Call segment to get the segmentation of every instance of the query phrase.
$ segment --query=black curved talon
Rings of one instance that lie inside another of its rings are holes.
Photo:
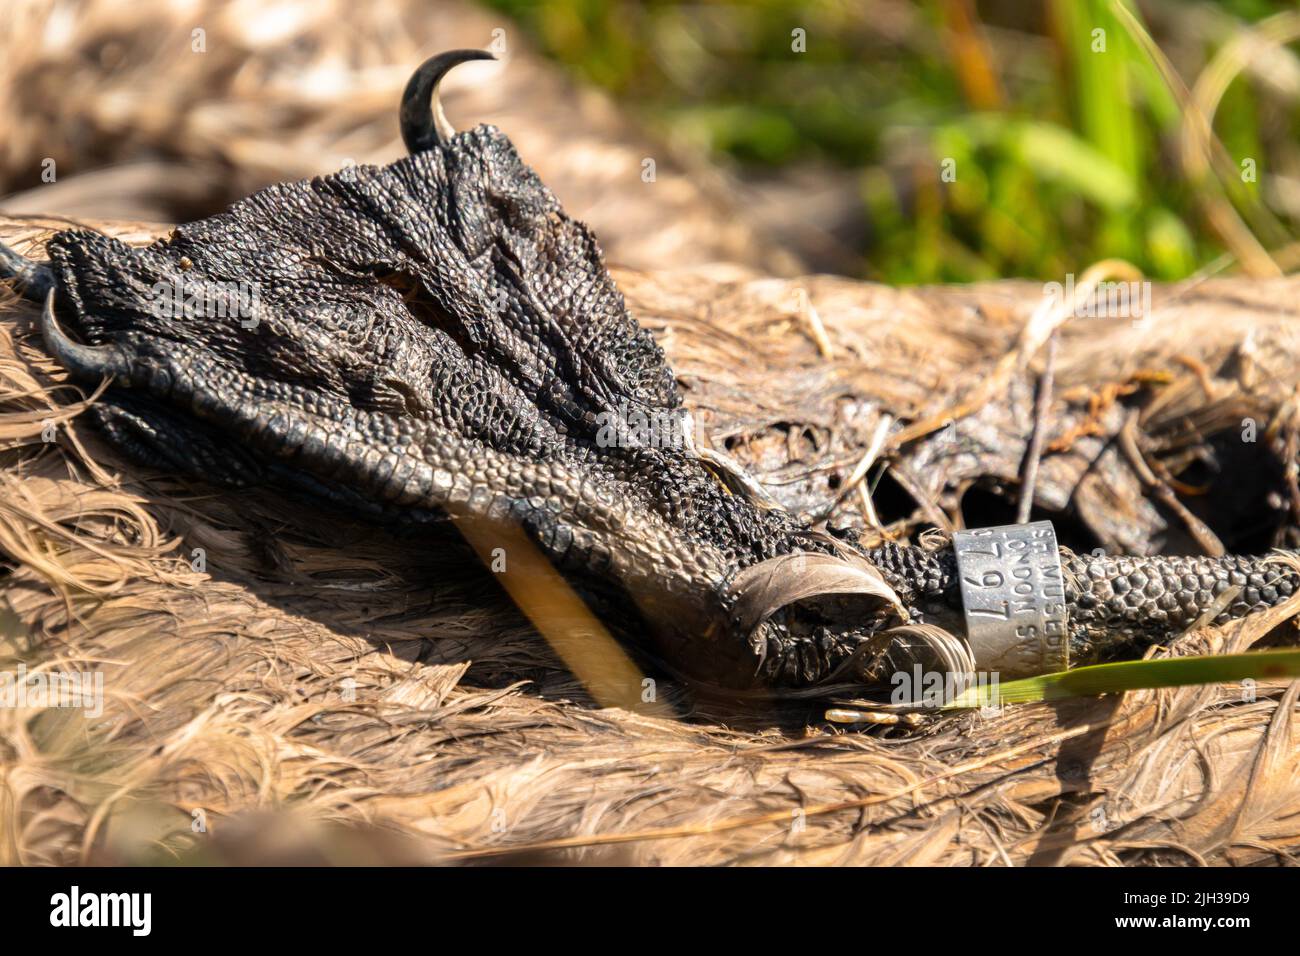
[[[45,299],[46,295],[53,287],[55,279],[48,263],[28,259],[0,242],[0,281],[12,280],[16,292],[30,301],[39,302]]]
[[[51,287],[47,293],[41,318],[40,327],[46,349],[59,363],[66,370],[75,377],[93,381],[108,375],[124,379],[129,373],[128,364],[120,349],[112,345],[98,346],[83,345],[72,341],[60,328],[55,314],[54,305],[56,290]]]
[[[109,441],[146,463],[235,488],[263,482],[395,526],[424,529],[439,515],[514,540],[520,530],[623,636],[675,672],[714,687],[802,693],[834,682],[883,681],[896,649],[932,651],[941,671],[969,671],[959,641],[977,611],[962,600],[967,547],[865,546],[852,531],[829,535],[777,506],[741,466],[684,438],[661,443],[642,433],[655,422],[683,423],[683,396],[661,349],[628,308],[589,229],[569,216],[500,130],[479,130],[456,139],[456,162],[402,162],[274,187],[141,249],[83,228],[56,233],[48,242],[49,263],[32,261],[0,246],[0,277],[45,306],[39,323],[49,353],[79,381],[114,378],[91,411]],[[1066,640],[1075,663],[1138,655],[1209,616],[1221,624],[1275,607],[1300,591],[1300,561],[1247,557],[1141,557],[1074,555],[1061,550],[1058,560],[1033,562],[1036,635]],[[495,58],[484,50],[456,50],[430,58],[415,71],[401,100],[401,134],[413,154],[443,146],[455,135],[437,98],[440,79],[457,63]],[[160,311],[154,288],[183,274],[202,313]],[[260,323],[222,309],[232,278],[258,289]],[[58,325],[56,287],[68,321],[90,345],[73,341]],[[1045,548],[1055,539],[1035,535],[1027,544]]]
[[[474,60],[496,60],[495,56],[486,50],[460,49],[438,54],[425,61],[412,75],[402,95],[399,118],[402,137],[409,151],[414,154],[445,144],[456,132],[446,116],[439,98],[439,84],[446,73],[459,64]]]

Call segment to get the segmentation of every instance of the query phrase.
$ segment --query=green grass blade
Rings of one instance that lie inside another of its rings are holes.
[[[1300,648],[1247,653],[1119,662],[1090,666],[1003,683],[971,687],[940,709],[949,710],[994,706],[1003,703],[1022,703],[1107,694],[1133,690],[1240,681],[1300,677]]]

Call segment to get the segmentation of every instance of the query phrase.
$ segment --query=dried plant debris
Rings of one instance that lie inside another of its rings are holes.
[[[109,440],[141,462],[228,487],[274,486],[412,532],[453,519],[508,571],[511,534],[519,529],[592,603],[600,616],[656,663],[709,687],[774,690],[882,682],[898,668],[896,627],[907,623],[941,670],[1007,669],[962,653],[963,605],[955,547],[863,546],[853,529],[824,529],[777,506],[727,455],[702,455],[663,353],[628,312],[589,229],[568,217],[502,132],[486,126],[457,135],[437,94],[451,68],[492,54],[467,49],[433,56],[413,74],[401,101],[401,131],[412,156],[385,167],[350,167],[335,175],[270,187],[210,219],[178,227],[167,240],[138,251],[91,230],[65,230],[47,242],[48,263],[4,250],[6,273],[22,296],[44,302],[42,333],[47,348],[76,381],[110,383],[89,414]],[[1049,637],[1078,662],[1138,653],[1205,618],[1231,622],[1283,602],[1300,581],[1292,567],[1220,552],[1207,557],[1122,557],[1066,552],[1050,574],[1059,624]],[[1058,320],[1046,310],[1025,327],[1018,344],[952,416],[950,443],[986,477],[1006,467],[1016,433],[1048,436],[1047,402],[1035,406],[1040,427],[1024,428],[1015,396],[1028,392],[1022,365]],[[1116,442],[1145,485],[1176,506],[1177,498],[1145,462],[1129,415]],[[924,418],[894,434],[898,442],[923,438]],[[823,358],[834,350],[819,318],[813,338]],[[60,309],[84,344],[60,328]],[[922,454],[914,471],[938,471]],[[1011,402],[988,400],[1005,385]],[[544,613],[524,608],[540,627]]]
[[[1043,430],[1034,504],[1062,528],[1080,653],[1240,652],[1290,626],[1294,569],[1253,558],[1147,558],[1159,551],[1257,552],[1294,542],[1296,431],[1291,420],[1294,282],[1222,282],[1156,291],[1144,322],[1087,319],[1059,326],[1055,399],[1036,413],[1038,291],[1018,284],[905,292],[827,278],[782,282],[722,269],[669,274],[606,270],[588,230],[567,216],[498,130],[440,133],[410,159],[270,189],[142,248],[143,229],[43,232],[34,224],[4,226],[14,287],[44,304],[8,303],[0,325],[0,544],[7,562],[0,619],[7,660],[25,673],[100,675],[85,708],[34,697],[0,711],[8,805],[5,862],[139,861],[159,852],[238,860],[265,810],[294,816],[286,860],[317,839],[391,860],[468,859],[505,853],[660,862],[1245,862],[1288,858],[1295,843],[1294,685],[1183,688],[929,720],[881,720],[871,733],[835,731],[805,695],[876,678],[900,619],[961,629],[946,547],[904,542],[1012,512],[1030,434]],[[636,653],[639,699],[660,709],[603,708],[497,590],[490,547],[482,566],[448,526],[449,517],[473,544],[482,528],[521,528]],[[226,310],[216,321],[186,322],[157,297],[190,284]],[[393,838],[356,842],[354,829],[376,825]]]
[[[509,20],[463,0],[390,0],[369,9],[339,0],[287,0],[276,18],[249,15],[246,5],[204,0],[184,4],[147,0],[21,0],[7,5],[8,25],[0,36],[0,127],[8,132],[0,142],[0,213],[62,215],[78,221],[113,219],[174,223],[211,215],[267,185],[332,173],[348,164],[384,164],[403,152],[393,108],[414,65],[438,49],[492,45],[501,62],[467,67],[442,90],[450,112],[493,122],[505,129],[569,210],[593,225],[612,261],[647,268],[673,268],[711,261],[737,262],[780,276],[805,271],[798,256],[773,241],[724,173],[652,141],[605,94],[576,85],[564,69],[543,59]],[[654,159],[654,185],[642,180],[646,158]]]
[[[1287,858],[1298,842],[1292,694],[1275,685],[1185,688],[949,717],[917,729],[893,725],[841,734],[818,722],[821,708],[688,700],[674,679],[647,675],[678,720],[592,707],[591,698],[465,552],[392,536],[363,522],[332,520],[271,490],[221,491],[130,462],[86,426],[85,405],[41,346],[36,307],[13,301],[0,315],[3,460],[0,526],[6,563],[3,628],[9,664],[104,671],[104,710],[93,722],[70,708],[32,707],[2,712],[8,795],[6,862],[154,859],[151,841],[185,857],[243,860],[268,824],[256,811],[298,819],[281,857],[313,859],[323,844],[354,860],[430,860],[468,851],[506,852],[569,837],[579,846],[530,851],[533,859],[635,862],[1257,862]],[[1015,327],[1034,307],[1032,290],[1005,284],[981,291],[1009,318],[1001,325],[945,291],[905,292],[831,279],[776,283],[702,271],[689,278],[614,270],[629,307],[664,343],[700,430],[759,475],[802,476],[767,488],[791,505],[826,481],[832,455],[853,468],[871,429],[837,429],[823,459],[788,441],[789,458],[751,456],[750,447],[776,448],[775,435],[810,434],[825,421],[791,398],[792,377],[864,407],[920,418],[953,402],[997,361]],[[1165,371],[1170,384],[1143,386],[1126,400],[1142,408],[1174,389],[1192,420],[1216,402],[1177,358],[1191,345],[1216,395],[1242,390],[1260,410],[1258,451],[1281,455],[1286,429],[1268,430],[1291,388],[1291,317],[1270,303],[1295,300],[1290,280],[1273,283],[1210,282],[1194,292],[1189,313],[1206,312],[1203,336],[1181,339],[1187,313],[1158,292],[1144,351],[1102,348],[1096,328],[1062,338],[1066,389],[1127,378],[1130,363]],[[1271,613],[1184,637],[1165,654],[1243,651],[1288,622],[1291,601]],[[786,305],[799,287],[812,294],[837,350],[828,362],[791,322]],[[943,370],[956,356],[967,365],[915,404],[932,372],[900,361],[918,339],[931,341],[931,364]],[[1058,433],[1090,415],[1087,397],[1062,398]],[[1238,382],[1237,345],[1251,336],[1256,388]],[[8,223],[3,241],[35,254],[33,225]],[[965,484],[958,479],[933,499],[948,512]],[[650,837],[601,849],[603,839],[648,830]],[[746,366],[728,360],[740,340],[753,344]],[[358,838],[355,828],[376,826],[390,836]],[[116,233],[138,245],[149,238],[138,228]],[[896,520],[926,522],[914,503]],[[905,463],[925,441],[889,458]],[[1065,453],[1045,452],[1044,473]],[[1150,525],[1153,547],[1167,526]]]

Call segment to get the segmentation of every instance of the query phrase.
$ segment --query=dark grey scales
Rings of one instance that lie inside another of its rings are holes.
[[[1229,587],[1241,588],[1214,620],[1222,624],[1274,606],[1291,597],[1300,585],[1300,579],[1291,567],[1251,556],[1165,556],[1151,557],[1082,555],[1063,549],[1061,555],[1070,625],[1071,662],[1093,663],[1100,659],[1139,655],[1147,646],[1170,639],[1198,620]],[[944,609],[961,606],[956,560],[951,549],[930,551],[891,544],[864,552],[879,567],[907,605],[921,607],[940,595],[936,608],[922,617],[939,617],[954,627]]]
[[[45,307],[42,324],[48,350],[73,377],[89,384],[111,375],[113,383],[89,412],[111,442],[146,462],[229,487],[270,484],[410,529],[454,518],[521,527],[598,608],[636,608],[617,627],[674,669],[715,685],[776,688],[871,677],[871,655],[853,653],[893,619],[859,595],[813,591],[756,620],[738,617],[757,564],[799,551],[877,567],[915,617],[963,632],[953,553],[892,545],[863,551],[852,532],[815,532],[748,492],[745,478],[687,441],[671,448],[600,440],[603,415],[681,415],[681,394],[659,348],[628,312],[589,229],[570,218],[501,132],[487,125],[455,134],[437,103],[437,82],[452,65],[487,54],[458,50],[427,61],[414,76],[402,101],[402,130],[413,155],[384,167],[357,167],[311,181],[271,186],[204,221],[177,227],[170,238],[139,250],[89,230],[61,231],[48,242],[49,261],[35,264],[0,246],[0,274]],[[1193,622],[1232,584],[1243,589],[1218,620],[1234,619],[1281,602],[1298,587],[1293,570],[1257,559],[1091,557],[1064,554],[1073,656],[1079,663],[1168,639]],[[198,293],[209,309],[195,318],[158,310],[157,283]],[[234,283],[252,283],[257,296],[241,305]],[[80,345],[60,329],[56,313],[76,332]]]

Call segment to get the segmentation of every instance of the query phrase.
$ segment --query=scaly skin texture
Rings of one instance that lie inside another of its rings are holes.
[[[730,626],[727,580],[743,567],[809,545],[802,529],[781,512],[760,510],[725,487],[682,440],[660,447],[609,427],[623,420],[680,421],[680,396],[660,349],[629,315],[587,228],[569,218],[498,130],[482,126],[390,166],[356,168],[305,183],[272,186],[207,221],[178,227],[168,240],[138,251],[92,231],[62,231],[48,243],[62,311],[87,344],[112,344],[123,367],[92,413],[108,437],[135,456],[214,482],[241,487],[271,481],[392,522],[429,521],[434,513],[523,527],[557,567],[591,586],[630,596],[672,662],[726,684],[754,680],[755,652]],[[805,682],[826,669],[858,635],[823,634],[824,652],[779,647],[767,657],[767,679]],[[177,289],[209,305],[191,318],[157,306]],[[254,283],[241,310],[235,283]]]
[[[1076,554],[1062,549],[1062,563],[1070,622],[1071,660],[1077,664],[1140,654],[1147,646],[1167,640],[1197,622],[1225,591],[1234,586],[1241,589],[1214,618],[1215,623],[1225,623],[1274,606],[1292,596],[1300,585],[1300,578],[1290,566],[1247,556],[1201,557],[1143,557]],[[952,626],[961,606],[956,560],[951,547],[936,551],[888,545],[867,552],[868,559],[879,567],[919,617]]]
[[[571,219],[498,130],[481,126],[386,167],[359,167],[307,182],[271,186],[213,218],[177,228],[169,239],[139,250],[84,229],[60,232],[49,242],[50,267],[36,271],[9,263],[8,273],[27,294],[54,286],[57,312],[93,352],[78,356],[51,337],[53,350],[76,376],[90,381],[109,374],[114,382],[90,413],[111,442],[152,464],[226,486],[275,485],[359,514],[410,528],[436,525],[447,515],[492,527],[520,526],[556,566],[603,608],[619,608],[618,629],[679,671],[717,685],[802,687],[831,677],[867,679],[874,657],[852,653],[890,620],[875,603],[831,593],[800,597],[754,627],[737,622],[736,576],[762,562],[797,552],[829,556],[855,550],[882,571],[914,616],[962,631],[952,552],[890,546],[863,552],[850,532],[837,541],[753,500],[698,455],[682,417],[680,394],[660,349],[627,311],[588,229]],[[1193,621],[1231,583],[1246,589],[1220,616],[1224,621],[1277,603],[1295,591],[1296,574],[1258,559],[1100,558],[1066,555],[1074,657],[1085,660],[1167,639]],[[665,443],[635,429],[643,421],[682,426]],[[176,309],[175,291],[200,305],[189,316]]]

